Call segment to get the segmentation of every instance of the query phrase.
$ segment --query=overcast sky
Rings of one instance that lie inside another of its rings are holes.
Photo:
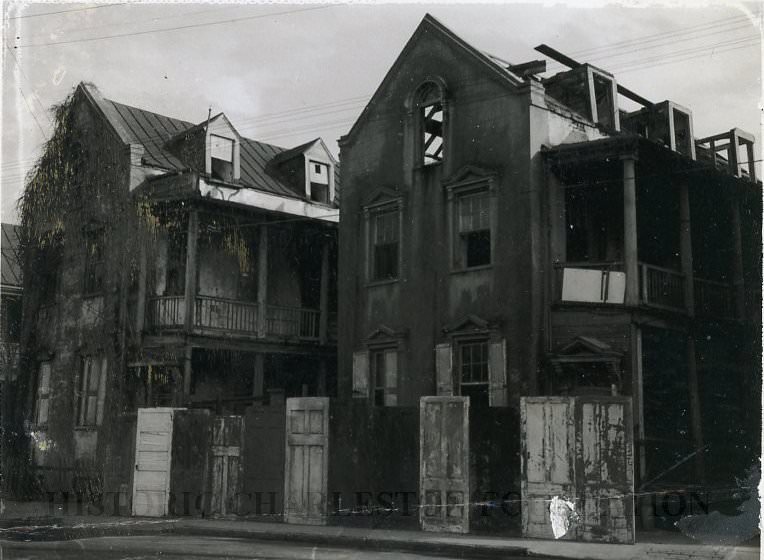
[[[514,63],[543,58],[532,48],[543,42],[579,60],[592,63],[615,74],[618,82],[654,101],[669,99],[692,109],[696,138],[738,127],[761,136],[761,5],[718,1],[699,8],[696,4],[628,7],[569,0],[563,3],[439,4],[208,4],[192,3],[158,4],[4,3],[2,122],[2,221],[18,222],[15,205],[25,176],[51,129],[49,107],[65,98],[81,80],[93,82],[106,98],[193,122],[203,121],[209,111],[224,111],[243,135],[289,148],[320,135],[336,154],[336,139],[345,134],[427,11],[475,47]]]

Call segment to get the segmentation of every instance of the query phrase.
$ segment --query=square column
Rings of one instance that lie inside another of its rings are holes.
[[[623,221],[624,233],[623,237],[624,247],[623,251],[626,277],[625,298],[625,304],[631,306],[637,306],[639,302],[639,274],[637,239],[636,185],[635,156],[625,156],[622,158],[623,172]]]

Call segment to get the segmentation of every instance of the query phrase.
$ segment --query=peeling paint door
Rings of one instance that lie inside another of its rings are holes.
[[[521,399],[522,469],[521,491],[522,499],[522,519],[523,535],[527,537],[542,538],[552,538],[549,506],[552,496],[558,496],[572,499],[575,495],[575,476],[573,456],[575,444],[574,429],[574,402],[572,398],[562,397],[546,397],[534,398],[526,397]],[[575,536],[570,533],[563,538],[570,539]]]
[[[616,543],[634,543],[633,462],[633,433],[631,417],[631,401],[626,398],[605,398],[587,399],[580,396],[577,400],[577,424],[580,430],[577,472],[581,499],[579,507],[580,520],[578,524],[580,540]]]
[[[578,518],[564,538],[592,542],[634,543],[633,472],[633,434],[630,398],[619,397],[581,396],[577,397],[526,397],[521,399],[522,460],[522,524],[524,537],[553,538],[549,510],[551,497],[560,496],[575,503]]]
[[[324,397],[304,397],[286,399],[286,444],[284,513],[286,523],[323,525],[327,523],[329,399]]]
[[[210,513],[224,515],[237,512],[238,507],[237,500],[239,484],[241,450],[243,438],[243,416],[219,416],[214,419],[212,431],[212,445],[211,494]]]
[[[469,397],[439,396],[437,397],[421,397],[420,402],[420,524],[422,529],[426,531],[464,533],[469,531],[470,492],[469,483]]]
[[[139,516],[159,517],[167,515],[168,511],[173,423],[173,408],[144,408],[138,410],[136,432],[135,462],[133,480],[132,507],[132,515]]]

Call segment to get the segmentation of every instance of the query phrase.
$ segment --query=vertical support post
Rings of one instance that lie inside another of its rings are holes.
[[[647,470],[647,463],[645,439],[644,412],[644,383],[642,349],[642,330],[638,324],[630,323],[630,343],[632,378],[633,412],[634,422],[636,458],[638,462],[637,469],[637,487],[649,479],[649,474]],[[652,529],[654,522],[650,496],[641,496],[639,505],[643,529]]]
[[[749,178],[751,182],[756,183],[755,157],[754,145],[755,144],[751,141],[745,143],[746,148],[747,160],[747,165],[749,172]]]
[[[319,340],[321,344],[326,344],[328,339],[328,302],[329,294],[328,290],[329,286],[329,240],[325,239],[322,248],[320,282],[320,300],[319,307],[320,311],[319,320]]]
[[[694,447],[698,452],[695,456],[695,471],[698,484],[705,484],[705,466],[704,451],[700,451],[704,446],[704,440],[702,430],[701,403],[700,402],[699,387],[696,363],[695,338],[692,332],[687,334],[686,343],[686,349],[688,369],[688,381],[690,413],[691,429]]]
[[[625,301],[626,305],[637,306],[639,302],[638,252],[637,243],[636,181],[635,156],[625,156],[623,160],[623,197],[624,257],[626,278]]]
[[[740,176],[740,168],[738,159],[739,139],[736,129],[732,129],[730,132],[727,153],[728,151],[728,167],[731,174],[736,177]]]
[[[262,399],[264,395],[264,354],[259,352],[254,355],[253,387],[253,397]]]
[[[258,286],[257,301],[258,305],[257,326],[258,336],[262,338],[266,336],[267,332],[267,319],[268,265],[268,227],[266,223],[259,226],[258,253]]]
[[[143,332],[145,325],[146,301],[147,302],[146,294],[147,290],[147,260],[146,245],[147,241],[143,236],[139,236],[140,241],[138,293],[137,295],[136,318],[136,332],[140,340],[142,340]]]
[[[188,215],[187,244],[185,275],[185,328],[186,332],[190,332],[194,324],[194,311],[197,288],[197,253],[199,222],[198,210],[190,210]]]
[[[327,370],[326,358],[324,358],[319,360],[319,370],[317,384],[317,396],[325,397],[329,395],[327,395],[327,388],[326,384]]]
[[[742,244],[741,221],[739,203],[736,192],[729,192],[730,200],[733,234],[733,282],[735,294],[735,318],[741,321],[745,315],[745,291],[743,273]]]
[[[188,344],[184,350],[184,362],[183,385],[183,400],[186,404],[190,400],[192,368],[192,347]]]
[[[681,268],[683,274],[684,284],[684,304],[687,314],[693,318],[695,309],[694,300],[694,280],[692,247],[691,224],[689,193],[689,186],[687,180],[681,180],[679,184],[680,239],[680,246]]]

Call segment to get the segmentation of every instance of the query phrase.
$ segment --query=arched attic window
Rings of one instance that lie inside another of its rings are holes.
[[[444,95],[443,89],[438,83],[428,82],[421,86],[417,92],[416,101],[419,122],[418,131],[419,158],[421,163],[426,166],[442,162],[444,153],[444,128],[445,124]]]

